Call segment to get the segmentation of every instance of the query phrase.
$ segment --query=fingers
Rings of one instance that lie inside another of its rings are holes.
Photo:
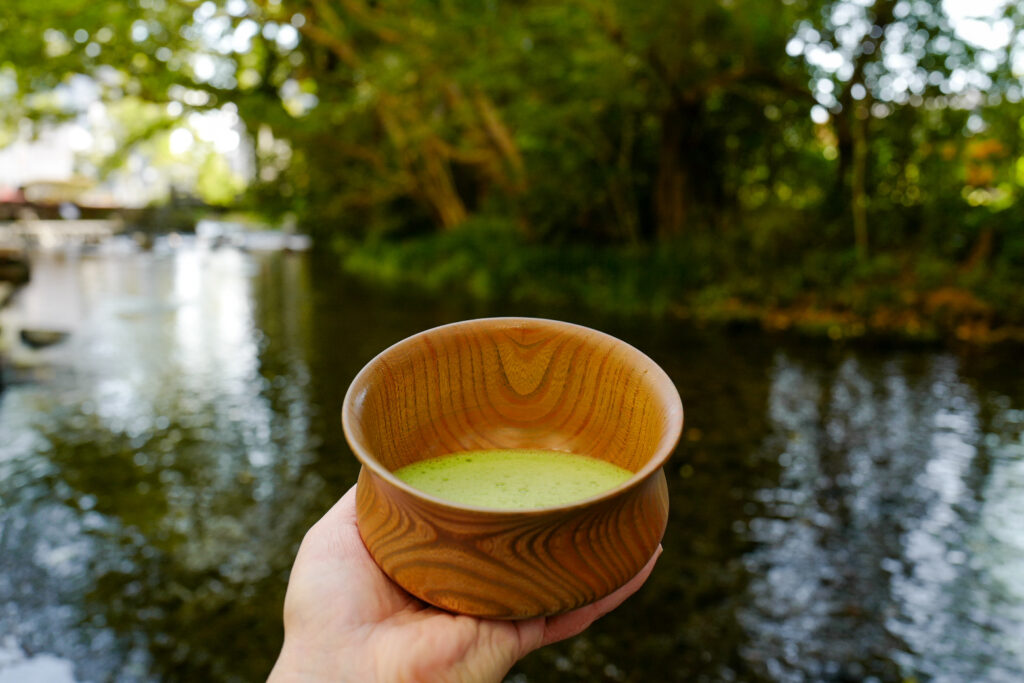
[[[369,573],[379,580],[384,578],[364,546],[356,525],[356,486],[352,486],[342,497],[306,534],[296,564],[296,569],[301,564],[311,563],[323,568],[330,565],[346,574],[353,571]],[[540,624],[521,622],[519,632],[521,649],[526,652],[579,634],[599,618],[616,608],[641,587],[649,576],[663,549],[660,545],[643,568],[623,586],[598,601],[564,614],[543,620],[543,635],[539,638]],[[401,592],[404,600],[409,597]]]
[[[545,622],[545,618],[541,617],[526,620],[511,622],[515,625],[518,637],[518,653],[516,656],[516,661],[524,657],[531,652],[541,647],[544,643],[544,638],[546,630]]]
[[[647,579],[663,549],[660,544],[654,554],[641,571],[621,587],[607,596],[595,602],[570,612],[548,619],[541,645],[551,644],[579,634],[599,618],[616,608],[639,589]]]
[[[350,562],[354,559],[363,560],[363,556],[368,556],[357,529],[356,522],[356,487],[352,486],[328,511],[325,515],[307,531],[299,551],[300,559],[304,556],[321,561],[329,560],[333,563]]]
[[[314,526],[313,528],[323,525],[328,527],[356,523],[356,485],[353,485],[328,511]]]

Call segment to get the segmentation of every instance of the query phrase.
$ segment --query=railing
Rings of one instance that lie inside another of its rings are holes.
[[[124,230],[124,223],[119,220],[96,219],[92,220],[59,220],[33,219],[16,221],[0,225],[0,243],[13,244],[25,247],[53,248],[70,245],[80,245],[97,244]]]

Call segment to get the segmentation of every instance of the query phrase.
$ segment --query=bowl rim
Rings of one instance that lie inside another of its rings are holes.
[[[491,515],[529,517],[579,509],[616,497],[640,485],[663,467],[679,443],[684,423],[684,411],[679,391],[666,372],[648,356],[632,345],[612,335],[590,327],[554,319],[525,316],[495,316],[457,321],[422,330],[387,347],[372,358],[355,376],[348,387],[342,404],[341,421],[346,441],[359,462],[377,476],[413,497],[447,509]],[[625,347],[659,379],[657,383],[664,391],[663,398],[668,406],[666,431],[658,444],[655,452],[644,466],[623,483],[592,496],[565,504],[521,509],[515,509],[479,506],[459,503],[432,495],[405,483],[380,463],[364,445],[353,437],[355,388],[366,374],[384,358],[414,344],[421,338],[434,335],[442,331],[463,327],[500,326],[516,323],[538,323],[597,335]]]

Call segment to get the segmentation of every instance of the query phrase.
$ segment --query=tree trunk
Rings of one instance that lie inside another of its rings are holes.
[[[639,241],[639,217],[636,204],[635,185],[632,160],[635,135],[633,118],[627,115],[624,119],[615,168],[609,173],[607,186],[610,200],[616,219],[617,234],[632,243]]]
[[[858,259],[863,260],[868,256],[869,239],[867,219],[866,169],[868,148],[866,130],[866,119],[868,114],[865,104],[855,105],[851,116],[852,148],[851,193],[851,204],[855,246]]]
[[[654,191],[654,212],[656,223],[655,236],[660,241],[680,235],[684,230],[688,212],[690,195],[689,160],[692,144],[696,105],[671,107],[662,117],[661,136],[658,170]]]
[[[851,119],[853,115],[851,111],[853,99],[846,93],[841,101],[843,110],[832,115],[836,137],[837,165],[834,189],[834,195],[839,206],[843,205],[848,195],[848,182],[852,165],[854,144]]]
[[[868,63],[879,59],[885,29],[894,21],[894,10],[897,0],[878,0],[874,5],[872,22],[877,31],[869,32],[862,38],[859,53],[854,60],[852,76],[840,96],[841,111],[835,115],[839,157],[838,174],[838,187],[845,189],[849,172],[849,195],[855,247],[858,259],[867,258],[869,243],[866,182],[868,153],[867,124],[870,113],[870,95],[859,101],[852,98],[853,88],[858,85],[865,88],[865,71]]]
[[[970,254],[961,269],[964,272],[969,272],[982,265],[988,262],[992,252],[994,243],[994,232],[991,225],[986,225],[981,230],[977,240],[973,246]]]
[[[434,139],[430,139],[422,147],[422,166],[417,174],[420,191],[437,216],[444,230],[454,229],[466,220],[468,213],[464,203],[456,189],[449,162],[440,146]]]

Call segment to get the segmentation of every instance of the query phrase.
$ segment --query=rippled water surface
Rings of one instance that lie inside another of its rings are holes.
[[[280,645],[280,604],[292,558],[303,533],[354,480],[357,470],[336,420],[347,384],[361,366],[386,345],[424,328],[462,318],[513,312],[566,318],[604,329],[633,343],[664,366],[679,386],[687,412],[687,430],[668,471],[672,505],[665,553],[645,590],[578,639],[534,653],[513,670],[511,680],[916,681],[1024,681],[1024,377],[1016,351],[957,354],[916,350],[856,350],[756,335],[720,335],[638,321],[585,319],[572,312],[480,308],[377,293],[337,277],[329,262],[292,254],[256,255],[186,246],[147,254],[36,259],[33,283],[0,318],[6,340],[23,326],[72,329],[66,343],[36,352],[14,344],[0,398],[0,683],[25,680],[28,672],[51,681],[254,681],[265,677]]]

